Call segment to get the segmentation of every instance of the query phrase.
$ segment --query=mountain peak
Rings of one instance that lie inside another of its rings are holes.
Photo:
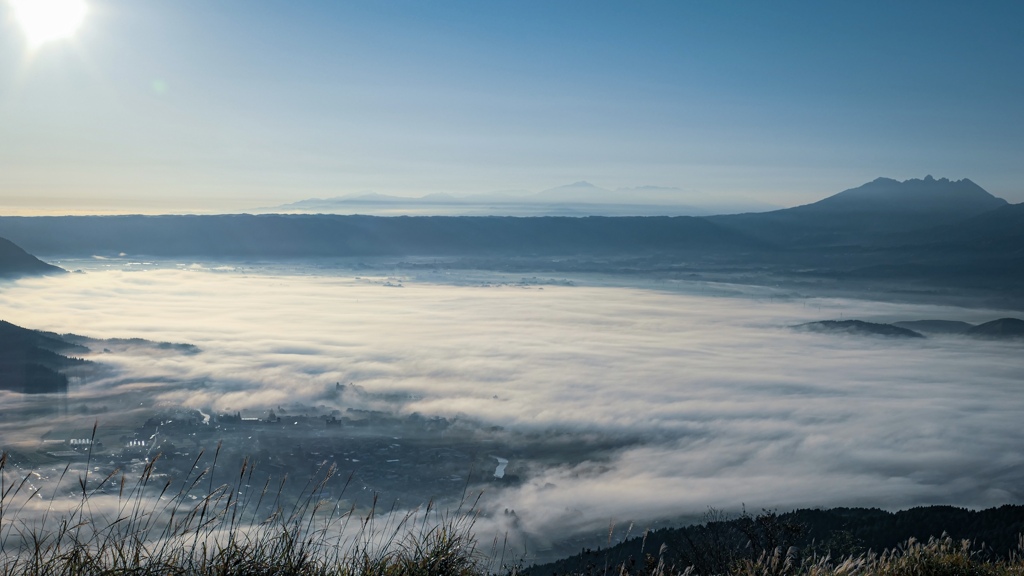
[[[800,207],[804,210],[826,212],[870,212],[947,214],[962,217],[977,215],[1007,205],[1006,201],[991,194],[969,179],[952,181],[944,177],[937,179],[930,174],[921,179],[910,179],[902,181],[881,177],[856,188],[849,189],[815,203]]]

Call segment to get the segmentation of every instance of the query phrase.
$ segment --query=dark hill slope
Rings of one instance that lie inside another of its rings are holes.
[[[902,278],[917,278],[935,285],[954,285],[979,288],[1000,293],[1024,295],[1024,203],[1006,206],[950,224],[879,237],[870,245],[859,249],[860,267],[855,273],[867,277]],[[853,257],[847,256],[847,261],[853,261]]]
[[[1024,203],[1007,205],[953,223],[910,232],[898,233],[879,239],[878,244],[908,246],[948,250],[981,250],[1024,257]]]
[[[1002,318],[981,324],[970,329],[966,332],[968,335],[981,337],[994,338],[1024,338],[1024,320],[1013,318]]]
[[[67,392],[68,379],[60,370],[83,364],[83,360],[67,357],[62,354],[88,351],[85,347],[67,342],[56,336],[26,329],[0,319],[0,390],[5,390],[30,394]]]
[[[781,246],[814,247],[876,244],[879,237],[914,230],[921,230],[955,222],[1006,206],[1006,201],[990,194],[970,180],[951,181],[944,178],[937,180],[929,176],[924,179],[914,179],[901,182],[886,178],[880,178],[856,188],[848,190],[811,204],[771,212],[708,217],[712,221],[734,230]]]
[[[33,256],[14,243],[4,238],[0,238],[0,277],[14,277],[28,275],[36,275],[63,272],[60,268],[47,264]]]
[[[1008,505],[996,508],[974,511],[948,506],[921,507],[893,513],[877,509],[853,508],[805,509],[779,515],[772,513],[709,522],[701,525],[652,531],[644,537],[636,537],[604,550],[585,550],[580,554],[552,563],[529,568],[525,573],[535,575],[603,573],[605,566],[617,569],[624,563],[628,567],[632,558],[638,566],[644,566],[644,555],[652,555],[655,563],[663,546],[666,564],[680,567],[695,566],[698,573],[724,573],[731,560],[754,557],[766,550],[770,553],[779,545],[785,550],[791,545],[799,547],[804,553],[831,554],[834,558],[873,550],[879,552],[905,544],[911,537],[923,542],[946,533],[955,540],[968,539],[979,545],[983,542],[992,554],[1004,558],[1017,548],[1019,534],[1024,533],[1024,506]]]
[[[169,256],[260,257],[503,255],[647,254],[699,250],[756,250],[757,242],[708,220],[692,217],[588,217],[584,218],[440,217],[381,217],[325,215],[225,215],[217,216],[152,216],[0,217],[0,231],[37,253],[66,256],[108,255],[123,252],[133,255]]]

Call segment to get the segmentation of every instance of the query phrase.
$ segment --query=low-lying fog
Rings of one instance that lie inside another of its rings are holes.
[[[138,338],[196,344],[199,354],[121,352],[115,347],[90,358],[121,368],[119,377],[88,383],[73,393],[85,397],[136,394],[145,407],[182,405],[208,411],[261,413],[270,408],[298,403],[346,406],[326,393],[338,382],[357,384],[370,393],[387,394],[393,410],[449,417],[464,416],[507,429],[640,439],[603,461],[531,471],[518,485],[490,488],[485,500],[496,509],[511,508],[532,530],[563,534],[608,525],[609,520],[645,522],[700,513],[709,508],[860,505],[892,508],[941,503],[980,507],[1024,501],[1024,449],[1019,430],[1024,407],[1024,356],[1021,343],[943,336],[907,340],[791,331],[788,326],[814,320],[848,318],[878,321],[949,319],[984,322],[1012,312],[795,297],[759,290],[695,284],[616,286],[581,277],[571,283],[535,281],[517,285],[521,277],[437,272],[415,278],[357,271],[161,265],[107,266],[97,260],[82,273],[14,281],[0,285],[0,317],[24,327],[103,338]],[[18,429],[37,435],[49,422],[34,427],[8,421],[1,424],[6,443]],[[206,383],[187,387],[160,384],[161,379]]]

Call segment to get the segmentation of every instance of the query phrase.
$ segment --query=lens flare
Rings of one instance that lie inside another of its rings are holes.
[[[88,8],[84,0],[8,0],[14,11],[15,17],[21,26],[27,38],[29,45],[34,48],[49,42],[69,37],[81,26]]]

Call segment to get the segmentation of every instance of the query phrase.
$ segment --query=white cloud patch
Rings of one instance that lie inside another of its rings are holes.
[[[10,282],[0,290],[0,310],[5,320],[27,327],[106,338],[134,337],[194,344],[203,350],[198,354],[109,352],[92,357],[123,369],[120,379],[89,383],[78,393],[104,395],[161,379],[192,382],[187,386],[157,385],[154,403],[227,411],[258,410],[295,401],[330,404],[334,382],[355,383],[374,393],[392,393],[408,399],[401,410],[441,416],[463,415],[519,430],[581,432],[642,439],[606,461],[528,471],[524,484],[486,496],[496,508],[514,508],[527,525],[579,529],[605,524],[611,518],[644,520],[700,512],[708,507],[767,507],[858,505],[894,507],[936,503],[982,506],[1024,501],[1024,449],[1019,440],[1019,416],[1024,413],[1024,358],[1020,344],[946,336],[909,340],[815,334],[789,330],[787,325],[842,316],[878,321],[942,318],[982,322],[1007,312],[845,300],[768,299],[749,296],[714,297],[692,292],[604,286],[476,287],[405,281],[399,289],[348,276],[264,273],[192,266],[187,269],[107,270]]]

